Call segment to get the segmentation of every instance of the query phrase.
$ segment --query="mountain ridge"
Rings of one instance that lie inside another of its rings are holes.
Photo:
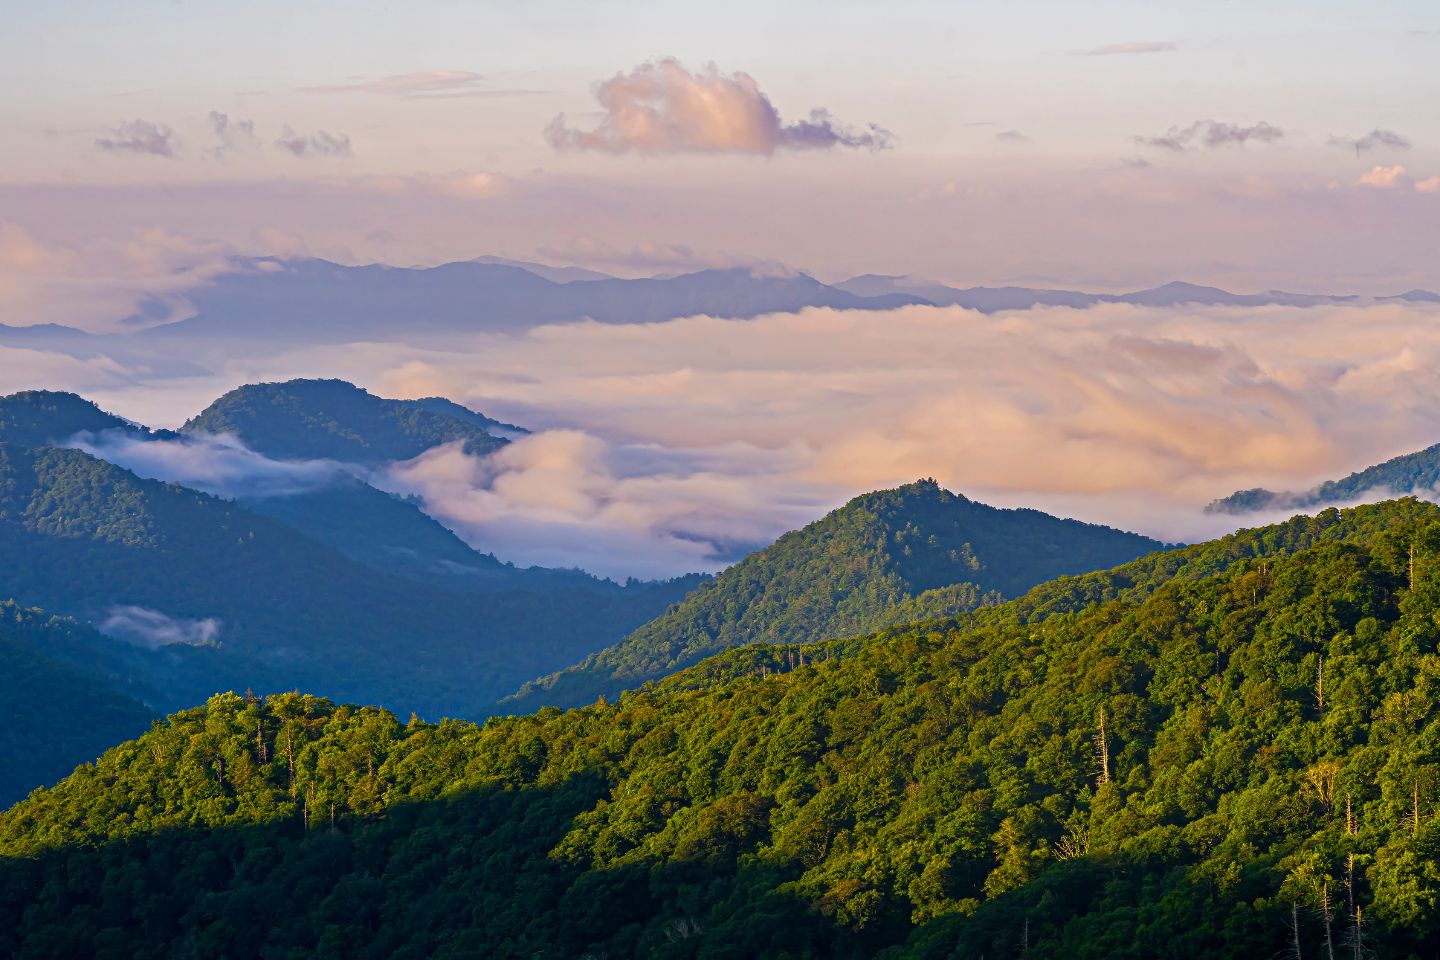
[[[500,704],[511,711],[547,705],[575,706],[660,677],[723,648],[758,641],[787,644],[861,632],[898,621],[923,619],[991,604],[1054,576],[1105,567],[1166,547],[1158,541],[1119,530],[1058,518],[1031,509],[1001,510],[943,490],[931,479],[859,496],[835,511],[739,561],[676,606],[615,644],[558,673],[532,681]]]

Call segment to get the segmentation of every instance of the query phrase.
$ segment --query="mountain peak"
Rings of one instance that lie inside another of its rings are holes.
[[[131,422],[103,410],[93,402],[71,392],[44,390],[29,390],[0,397],[0,441],[28,447],[43,446],[63,441],[83,431],[96,432],[111,429],[138,430]]]
[[[486,453],[507,442],[488,430],[508,427],[449,401],[384,399],[346,381],[337,379],[300,379],[283,382],[246,385],[230,391],[185,424],[184,431],[196,434],[232,434],[257,451],[282,460],[330,459],[359,463],[408,460],[440,444],[461,441],[469,452]]]

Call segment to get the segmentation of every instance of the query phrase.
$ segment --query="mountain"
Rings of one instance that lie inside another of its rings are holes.
[[[1088,307],[1104,303],[1118,303],[1147,306],[1170,307],[1190,304],[1221,306],[1250,306],[1283,305],[1304,307],[1358,302],[1360,298],[1354,296],[1298,294],[1275,290],[1254,294],[1235,294],[1219,288],[1175,281],[1153,288],[1119,294],[1097,294],[1066,290],[1018,287],[977,287],[961,289],[920,278],[867,274],[838,283],[834,287],[860,295],[909,294],[943,306],[956,305],[986,313],[1008,310],[1022,310],[1042,306]],[[1436,296],[1423,291],[1413,291],[1390,299],[1425,300]]]
[[[1385,297],[1380,299],[1393,299],[1414,302],[1419,302],[1440,303],[1440,294],[1435,293],[1427,290],[1418,289],[1414,289],[1404,293],[1390,297]]]
[[[1025,954],[1080,960],[1302,956],[1430,957],[1440,939],[1440,719],[1433,694],[1440,590],[1440,509],[1405,500],[1306,518],[1144,558],[1133,565],[1146,591],[1028,617],[1022,600],[983,611],[982,624],[924,625],[796,650],[760,645],[733,649],[621,701],[475,724],[430,724],[294,693],[258,698],[224,694],[183,712],[0,815],[0,953],[12,956],[204,956],[802,958],[917,960]],[[1036,588],[1054,599],[1090,576]]]
[[[0,804],[12,804],[40,785],[54,783],[72,771],[79,759],[95,757],[114,744],[142,735],[157,714],[136,698],[142,692],[125,687],[125,652],[88,627],[6,601],[0,602],[0,701],[6,706],[6,722],[0,726]]]
[[[150,690],[146,703],[169,708],[220,688],[336,686],[350,699],[411,705],[430,714],[478,715],[497,698],[532,677],[574,662],[658,614],[695,585],[695,579],[622,586],[566,571],[520,571],[473,551],[411,505],[358,483],[327,489],[325,496],[276,498],[263,506],[276,516],[174,484],[151,480],[79,450],[30,445],[81,430],[140,430],[74,396],[25,393],[0,400],[0,595],[101,625],[103,631],[141,651],[134,666]],[[386,567],[404,565],[408,550],[431,568],[428,576],[401,576]]]
[[[242,386],[220,397],[182,427],[188,434],[234,434],[251,449],[276,459],[327,459],[360,464],[411,459],[432,448],[449,442],[462,442],[469,453],[484,454],[499,448],[506,441],[487,432],[487,428],[515,429],[440,398],[415,401],[382,399],[343,380],[297,380],[280,383],[265,383]]]
[[[1318,506],[1353,502],[1363,497],[1379,495],[1403,495],[1418,491],[1433,491],[1440,487],[1440,443],[1417,452],[1393,458],[1337,480],[1327,481],[1306,492],[1276,492],[1261,488],[1238,491],[1226,497],[1213,501],[1205,508],[1207,513],[1242,515],[1249,512],[1308,509]]]
[[[612,275],[575,266],[554,266],[527,261],[517,260],[493,256],[482,256],[471,259],[472,263],[498,265],[520,268],[547,280],[558,283],[567,283],[615,279]]]
[[[0,397],[0,442],[25,447],[41,447],[64,441],[81,432],[96,433],[113,430],[131,436],[146,435],[148,431],[102,410],[92,402],[71,393],[52,391],[23,391]]]
[[[1136,534],[1053,517],[1034,510],[1001,510],[950,493],[931,480],[863,496],[732,566],[673,608],[616,644],[557,674],[529,683],[503,705],[518,711],[549,704],[572,706],[639,686],[725,648],[750,643],[794,644],[877,629],[888,624],[937,617],[1016,596],[1035,584],[1065,574],[1112,566],[1165,546]]]
[[[359,338],[393,342],[414,335],[465,334],[490,330],[518,330],[541,324],[591,319],[604,323],[648,323],[701,314],[737,319],[819,305],[842,309],[884,309],[923,301],[906,293],[864,298],[822,283],[804,274],[776,275],[741,269],[707,270],[674,277],[634,279],[607,278],[560,283],[510,263],[466,261],[425,268],[338,265],[324,260],[236,260],[235,270],[186,295],[195,315],[139,331],[134,338],[153,345],[189,342],[204,338],[272,343],[351,341]]]

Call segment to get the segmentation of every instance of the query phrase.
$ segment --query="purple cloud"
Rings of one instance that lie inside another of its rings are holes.
[[[171,127],[137,119],[119,124],[112,136],[99,138],[94,141],[97,148],[109,152],[126,152],[171,158],[175,157],[180,144]]]
[[[280,136],[275,142],[275,146],[297,157],[326,156],[349,157],[353,155],[350,138],[345,134],[333,135],[323,130],[307,135],[297,134],[289,125],[285,125]]]
[[[1243,145],[1251,141],[1270,143],[1283,139],[1284,133],[1281,128],[1263,121],[1247,126],[1208,120],[1199,120],[1184,128],[1172,127],[1163,135],[1154,137],[1136,136],[1135,142],[1148,146],[1180,152],[1197,143],[1211,149],[1232,145]]]

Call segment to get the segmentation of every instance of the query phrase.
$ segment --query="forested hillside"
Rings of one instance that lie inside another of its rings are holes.
[[[286,382],[245,385],[225,394],[184,425],[184,431],[195,434],[234,434],[252,449],[278,459],[331,459],[345,462],[366,463],[410,459],[440,444],[461,441],[470,452],[485,454],[506,442],[488,431],[515,429],[438,398],[411,401],[384,399],[342,380],[294,380]]]
[[[1440,443],[1417,452],[1393,458],[1337,480],[1327,481],[1307,492],[1275,492],[1261,488],[1239,491],[1227,497],[1216,500],[1207,506],[1207,512],[1237,514],[1266,510],[1284,510],[1307,509],[1315,506],[1352,503],[1366,496],[1393,496],[1434,490],[1440,487]]]
[[[1110,567],[1165,546],[1154,540],[1114,529],[1061,519],[1033,510],[1001,510],[953,494],[929,480],[858,497],[834,512],[739,562],[674,608],[615,645],[562,672],[527,685],[503,706],[518,711],[545,705],[574,706],[663,676],[724,648],[753,642],[794,643],[871,631],[887,625],[939,617],[1014,597],[1037,583],[1065,574]]]
[[[41,611],[24,609],[11,602],[0,602],[0,702],[5,705],[6,721],[0,728],[0,806],[14,803],[38,785],[53,783],[71,772],[79,759],[97,756],[111,746],[141,734],[158,714],[138,700],[148,692],[132,680],[125,650],[81,624],[47,615]]]
[[[363,565],[271,518],[187,488],[146,479],[75,449],[27,449],[0,442],[0,596],[101,623],[118,609],[140,608],[172,625],[216,621],[206,646],[183,650],[170,634],[156,639],[149,681],[170,709],[227,687],[289,688],[321,684],[367,702],[405,704],[428,714],[475,715],[526,678],[574,660],[653,615],[681,596],[694,583],[627,587],[542,577],[544,589],[455,589],[391,575]]]
[[[474,724],[430,724],[296,694],[251,699],[228,693],[178,715],[0,816],[0,951],[20,956],[436,957],[935,958],[1024,955],[1053,958],[1328,956],[1430,957],[1440,939],[1440,509],[1403,500],[1178,550],[1124,574],[1073,579],[976,615],[968,626],[921,626],[839,644],[743,647],[615,703]],[[1090,588],[1101,601],[1066,612]]]

